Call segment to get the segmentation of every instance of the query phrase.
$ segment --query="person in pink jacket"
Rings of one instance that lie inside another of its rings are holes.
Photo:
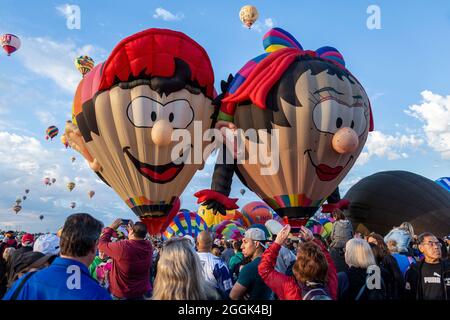
[[[275,266],[281,245],[288,237],[290,230],[290,226],[286,225],[280,232],[274,242],[264,253],[258,268],[259,274],[268,287],[270,287],[280,300],[296,300],[317,299],[328,300],[337,298],[337,294],[338,280],[335,266],[327,250],[321,242],[315,239],[310,231],[302,226],[300,233],[301,237],[305,241],[299,245],[297,253],[297,259],[294,265],[293,270],[294,276],[290,276],[280,273],[275,270]]]

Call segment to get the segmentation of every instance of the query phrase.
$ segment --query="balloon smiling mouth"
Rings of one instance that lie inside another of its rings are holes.
[[[308,150],[305,150],[304,154],[308,154],[311,163],[314,167],[317,175],[321,181],[330,181],[335,179],[343,170],[353,158],[353,156],[352,155],[344,166],[331,167],[325,164],[320,164],[316,165],[312,159],[310,152],[313,150],[309,149],[306,149]]]
[[[176,161],[161,165],[152,165],[147,163],[143,163],[133,156],[129,150],[131,148],[128,146],[123,148],[123,151],[128,157],[132,162],[136,168],[141,174],[152,182],[162,184],[170,182],[180,173],[184,166],[186,157],[189,154],[190,148],[187,149],[188,152],[181,152],[180,157]]]

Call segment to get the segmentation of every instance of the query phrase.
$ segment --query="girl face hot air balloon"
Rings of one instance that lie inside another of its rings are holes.
[[[282,29],[274,28],[266,35],[265,46],[268,53],[249,62],[236,76],[222,104],[219,120],[233,120],[237,128],[259,130],[256,138],[242,137],[246,152],[260,148],[267,148],[271,154],[279,159],[278,170],[272,174],[261,174],[262,163],[252,164],[248,161],[238,165],[237,170],[247,186],[254,191],[280,215],[295,218],[308,218],[343,179],[358,157],[373,126],[369,100],[363,88],[356,78],[346,68],[342,55],[334,48],[326,47],[313,51],[305,51],[293,37]],[[289,47],[279,48],[281,43],[290,43]]]
[[[98,173],[120,196],[137,215],[146,222],[150,232],[154,234],[160,231],[163,224],[174,204],[196,171],[202,167],[203,163],[195,164],[186,163],[186,159],[193,156],[192,148],[197,147],[194,139],[186,143],[177,151],[174,147],[179,141],[171,142],[171,135],[174,130],[183,129],[193,134],[195,121],[202,133],[211,126],[211,116],[213,112],[212,101],[215,95],[213,70],[207,54],[202,47],[184,34],[168,30],[149,29],[124,39],[114,50],[107,61],[94,67],[79,84],[73,106],[73,122],[66,125],[66,134],[70,145],[87,159],[92,169]],[[207,142],[200,141],[201,149],[207,147]]]

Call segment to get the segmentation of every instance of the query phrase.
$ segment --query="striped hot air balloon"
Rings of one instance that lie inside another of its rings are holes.
[[[437,178],[436,183],[437,183],[445,189],[450,192],[450,177],[443,177],[438,179]]]
[[[190,212],[185,209],[181,209],[175,216],[172,221],[166,229],[162,236],[164,240],[168,239],[174,236],[182,236],[189,235],[195,238],[202,231],[209,230],[204,220],[194,212]]]
[[[94,60],[90,57],[86,55],[82,55],[82,56],[77,57],[74,62],[78,70],[83,76],[84,77],[94,66]]]
[[[47,141],[50,137],[51,140],[58,135],[59,131],[59,129],[55,126],[49,126],[46,131],[46,139]]]

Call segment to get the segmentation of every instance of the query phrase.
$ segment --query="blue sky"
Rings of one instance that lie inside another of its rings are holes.
[[[305,49],[313,50],[325,45],[335,46],[343,55],[348,68],[358,77],[371,98],[376,131],[371,134],[360,158],[341,185],[344,192],[360,179],[376,172],[387,170],[408,170],[433,179],[450,175],[450,60],[447,55],[450,50],[450,4],[447,0],[421,1],[288,1],[202,1],[94,1],[75,1],[69,2],[0,0],[0,33],[15,33],[22,39],[22,48],[10,57],[0,53],[0,228],[18,227],[32,231],[55,231],[71,212],[80,211],[91,213],[106,223],[110,223],[114,217],[135,218],[112,190],[100,183],[81,157],[72,150],[65,150],[58,137],[52,143],[44,139],[46,127],[54,123],[62,129],[69,116],[74,89],[80,78],[73,65],[73,58],[80,54],[89,54],[97,62],[103,61],[122,38],[144,29],[154,27],[182,31],[200,43],[208,52],[215,71],[216,85],[230,73],[235,73],[248,60],[262,53],[262,36],[272,26],[282,27],[295,36]],[[211,163],[194,177],[182,197],[182,207],[197,210],[192,194],[197,190],[210,187]],[[256,5],[261,16],[252,30],[244,28],[238,18],[239,8],[246,4]],[[67,4],[80,6],[81,12],[81,30],[67,29],[64,9]],[[370,15],[366,12],[369,5],[378,5],[381,15],[381,29],[369,30],[365,24]],[[21,212],[16,216],[10,209],[16,197],[21,196],[27,187],[31,190]],[[242,205],[258,198],[248,190],[238,203]],[[57,178],[56,184],[46,188],[41,181],[47,175]],[[233,185],[232,196],[238,197],[242,185],[236,180]],[[64,185],[71,180],[78,183],[74,191],[68,192]],[[89,189],[97,193],[91,201],[87,196]],[[77,208],[72,211],[69,207],[71,201],[77,201]],[[46,215],[42,223],[38,218],[40,214]],[[70,159],[73,155],[78,159],[73,164]]]

